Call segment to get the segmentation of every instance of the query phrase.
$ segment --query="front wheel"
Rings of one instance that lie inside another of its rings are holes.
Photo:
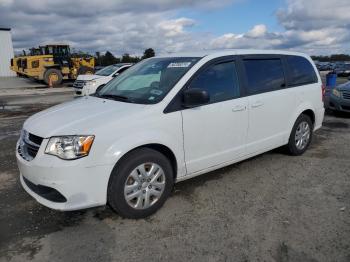
[[[170,161],[162,154],[152,149],[146,148],[141,148],[133,151],[123,158],[116,166],[112,172],[108,187],[108,202],[111,207],[123,217],[132,218],[144,218],[156,212],[164,203],[170,194],[173,186],[173,170]]]
[[[44,81],[47,85],[52,86],[56,86],[61,84],[63,79],[63,77],[61,71],[55,68],[49,68],[51,69],[47,69],[44,74]]]
[[[289,142],[287,146],[287,148],[290,154],[296,156],[301,155],[306,151],[310,144],[312,140],[313,130],[313,124],[309,116],[303,114],[299,116],[294,125],[292,131],[290,135]]]

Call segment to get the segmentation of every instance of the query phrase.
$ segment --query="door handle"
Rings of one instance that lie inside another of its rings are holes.
[[[265,104],[261,101],[257,101],[253,103],[251,107],[254,108],[256,108],[264,105]]]
[[[232,112],[246,111],[244,110],[246,110],[246,106],[242,105],[236,105],[238,106],[234,106],[232,110]]]

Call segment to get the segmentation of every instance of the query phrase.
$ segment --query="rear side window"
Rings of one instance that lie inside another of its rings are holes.
[[[236,70],[236,66],[234,61],[230,61],[211,65],[197,75],[195,77],[191,82],[189,88],[199,88],[207,91],[210,97],[210,103],[213,103],[227,100],[239,97],[240,95],[238,80]]]
[[[285,87],[285,81],[283,67],[281,60],[279,58],[275,59],[247,59],[243,60],[246,76],[248,92],[250,94],[255,94],[277,90]]]
[[[314,69],[310,62],[305,58],[304,57],[296,56],[287,56],[286,61],[287,59],[288,69],[289,69],[288,78],[289,85],[294,86],[307,84],[316,83],[317,81],[317,77]]]

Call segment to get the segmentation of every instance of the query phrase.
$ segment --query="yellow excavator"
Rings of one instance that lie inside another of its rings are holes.
[[[24,76],[44,81],[48,85],[52,86],[61,84],[64,79],[76,79],[78,75],[87,74],[93,74],[95,62],[93,56],[83,55],[77,55],[71,54],[69,45],[61,44],[57,44],[55,45],[51,45],[39,46],[39,48],[34,48],[30,49],[30,54],[14,58],[11,61],[11,69],[17,73],[17,75]]]

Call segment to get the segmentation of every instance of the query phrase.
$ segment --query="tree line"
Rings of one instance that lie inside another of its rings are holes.
[[[334,55],[326,56],[312,56],[312,59],[317,61],[324,62],[329,62],[346,61],[350,61],[350,55],[344,54],[332,54]]]
[[[126,53],[124,54],[120,57],[116,57],[109,51],[108,51],[104,54],[99,53],[101,52],[96,52],[95,55],[95,65],[98,66],[106,66],[118,63],[136,63],[142,60],[147,58],[154,57],[155,55],[155,51],[151,48],[147,48],[149,49],[146,49],[141,57],[137,56],[131,56],[130,54]]]

